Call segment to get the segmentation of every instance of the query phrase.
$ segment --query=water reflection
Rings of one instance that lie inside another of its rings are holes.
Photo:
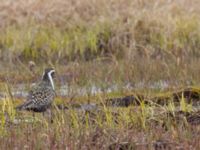
[[[62,97],[66,97],[74,95],[78,96],[89,95],[87,94],[93,95],[101,93],[107,93],[120,91],[125,90],[131,90],[129,91],[136,89],[145,89],[143,88],[156,89],[163,90],[169,88],[170,84],[168,81],[164,80],[160,80],[156,82],[151,82],[147,83],[143,82],[139,82],[134,84],[133,83],[119,84],[115,84],[104,86],[104,87],[97,85],[94,84],[90,86],[85,86],[70,85],[70,86],[66,84],[59,87],[57,87],[56,91],[57,95],[61,96]],[[14,96],[16,98],[25,98],[28,94],[28,88],[24,85],[26,84],[19,84],[12,88],[12,96]],[[5,97],[5,93],[4,92],[0,92],[0,98],[4,98]],[[173,85],[177,85],[178,87],[179,83],[177,82],[173,82]]]

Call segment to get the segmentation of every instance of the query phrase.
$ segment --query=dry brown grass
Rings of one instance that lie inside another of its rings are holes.
[[[157,1],[153,0],[149,1],[139,0],[129,0],[125,2],[121,0],[114,0],[107,1],[103,0],[99,1],[86,0],[72,1],[54,0],[50,2],[46,0],[41,1],[37,0],[35,1],[31,0],[24,2],[23,0],[15,1],[9,1],[1,1],[0,7],[1,11],[0,16],[1,38],[1,51],[7,50],[11,52],[11,58],[15,58],[12,53],[18,57],[22,56],[30,59],[39,58],[43,55],[47,55],[50,60],[54,59],[52,55],[56,55],[62,63],[63,58],[72,59],[76,58],[82,55],[86,60],[103,55],[104,56],[110,54],[119,57],[125,56],[132,58],[131,54],[137,51],[142,55],[156,57],[160,58],[159,54],[177,58],[177,63],[186,55],[193,53],[199,55],[198,49],[199,47],[199,17],[200,11],[198,7],[200,1],[194,0],[188,2],[187,0],[181,1],[165,1],[161,0]],[[8,55],[2,52],[1,57]],[[55,54],[59,51],[59,55]]]
[[[189,2],[186,0],[170,1],[158,0],[160,1],[153,0],[149,1],[141,0],[129,0],[125,2],[122,0],[108,0],[110,1],[103,0],[99,1],[93,0],[81,0],[75,1],[71,0],[67,1],[59,0],[54,0],[50,1],[46,0],[30,0],[26,1],[20,0],[16,1],[8,0],[1,0],[0,9],[1,7],[0,19],[1,17],[1,26],[5,26],[10,25],[16,23],[20,25],[24,23],[27,24],[31,20],[35,20],[36,22],[48,24],[58,25],[62,26],[66,24],[70,24],[76,22],[81,22],[93,24],[99,21],[103,21],[107,20],[112,21],[120,19],[125,21],[134,20],[136,21],[142,17],[145,17],[153,20],[155,18],[160,19],[166,23],[171,19],[178,16],[187,16],[196,15],[199,17],[200,12],[199,7],[199,0],[193,0]]]

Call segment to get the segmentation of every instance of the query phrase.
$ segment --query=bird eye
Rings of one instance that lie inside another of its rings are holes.
[[[52,72],[51,75],[53,78],[55,76],[55,72]]]

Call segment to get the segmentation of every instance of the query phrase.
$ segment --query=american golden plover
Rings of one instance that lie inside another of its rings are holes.
[[[24,104],[21,105],[16,107],[17,110],[27,110],[37,112],[43,112],[47,110],[51,105],[55,97],[54,84],[53,80],[55,72],[55,70],[51,68],[46,68],[44,72],[42,77],[42,81],[38,84],[32,89],[30,91],[28,95],[27,100]]]

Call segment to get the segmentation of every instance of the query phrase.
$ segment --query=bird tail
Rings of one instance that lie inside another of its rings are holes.
[[[14,108],[19,111],[21,110],[25,110],[29,108],[31,106],[32,102],[33,101],[26,101],[25,103]]]

